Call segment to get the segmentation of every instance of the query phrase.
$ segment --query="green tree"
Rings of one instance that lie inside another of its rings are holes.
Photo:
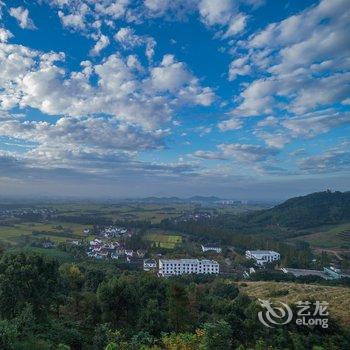
[[[169,305],[168,314],[170,326],[177,332],[185,330],[188,328],[188,321],[190,317],[189,312],[189,302],[187,294],[183,286],[178,284],[174,283],[170,285],[169,296]]]
[[[32,305],[35,317],[42,317],[46,315],[51,304],[55,302],[59,286],[59,281],[58,266],[57,262],[36,254],[30,254],[21,253],[17,254],[5,254],[0,261],[0,315],[6,318],[10,318],[14,317],[22,311],[28,303]]]
[[[18,335],[17,327],[13,324],[10,322],[6,320],[0,320],[0,349],[5,350],[10,350],[14,349],[14,344],[17,339]]]
[[[205,323],[203,328],[204,332],[203,342],[205,350],[229,350],[231,347],[231,329],[229,325],[226,321],[221,320],[214,323]]]

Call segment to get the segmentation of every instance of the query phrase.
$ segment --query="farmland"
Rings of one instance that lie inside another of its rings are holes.
[[[322,227],[307,235],[300,236],[296,239],[302,239],[310,244],[312,248],[335,248],[350,249],[350,223],[344,223],[346,224],[333,225],[335,226]]]
[[[75,224],[71,223],[67,224],[60,222],[26,222],[22,223],[17,223],[10,226],[0,226],[0,241],[5,243],[14,244],[18,243],[20,239],[26,236],[30,236],[40,238],[45,237],[49,237],[53,242],[58,243],[62,241],[66,241],[67,239],[80,238],[83,236],[83,229],[90,226],[86,225]]]
[[[165,232],[153,230],[144,237],[145,240],[152,243],[151,244],[152,246],[167,249],[173,249],[178,245],[182,243],[182,236],[174,234],[170,234]]]

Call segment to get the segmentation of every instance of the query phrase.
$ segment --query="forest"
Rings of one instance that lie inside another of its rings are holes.
[[[55,260],[35,254],[12,254],[7,252],[2,254],[0,264],[0,348],[5,350],[68,349],[106,350],[121,349],[190,349],[222,350],[229,349],[252,349],[256,350],[275,349],[317,350],[326,349],[350,349],[350,332],[331,317],[328,329],[314,327],[310,328],[297,326],[292,322],[288,325],[273,329],[265,327],[258,321],[257,314],[261,308],[257,301],[239,292],[237,284],[229,279],[206,276],[192,276],[163,279],[144,272],[127,272],[86,263],[68,263],[60,264]]]

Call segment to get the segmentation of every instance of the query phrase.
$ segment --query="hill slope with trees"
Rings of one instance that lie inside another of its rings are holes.
[[[269,209],[253,213],[248,217],[252,223],[259,223],[267,225],[278,225],[286,227],[300,229],[314,227],[327,224],[336,224],[350,221],[350,192],[337,192],[325,191],[310,194],[305,196],[292,198],[279,205]]]

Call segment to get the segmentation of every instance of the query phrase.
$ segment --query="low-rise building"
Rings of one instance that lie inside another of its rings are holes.
[[[156,260],[152,259],[144,259],[143,262],[143,270],[146,271],[151,271],[156,269],[157,268],[157,264]]]
[[[245,253],[246,258],[255,260],[256,264],[261,265],[265,265],[263,264],[269,263],[280,260],[280,255],[278,252],[267,250],[247,250]]]
[[[202,251],[205,252],[210,251],[214,251],[218,253],[221,253],[222,251],[221,247],[218,246],[213,244],[210,244],[206,245],[201,245]]]
[[[286,267],[281,269],[282,271],[282,272],[291,274],[296,277],[313,276],[322,277],[320,278],[326,279],[330,279],[324,271],[307,269],[302,269],[290,268]]]
[[[213,260],[184,259],[159,259],[159,275],[164,277],[173,275],[192,274],[219,274],[219,263]]]

